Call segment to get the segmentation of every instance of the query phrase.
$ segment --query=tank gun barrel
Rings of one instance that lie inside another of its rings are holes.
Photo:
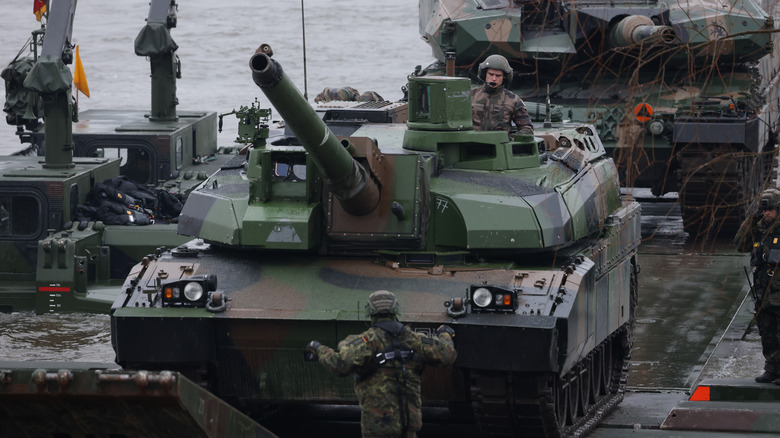
[[[366,168],[354,159],[346,148],[348,141],[341,143],[320,118],[283,71],[281,65],[266,54],[271,48],[264,44],[259,51],[252,56],[250,63],[253,79],[282,117],[306,150],[317,167],[329,179],[331,192],[338,198],[345,211],[353,215],[360,216],[370,213],[379,203],[379,188],[371,178]]]
[[[672,45],[677,38],[676,33],[672,27],[664,25],[656,25],[649,16],[633,15],[624,18],[614,25],[609,34],[610,43],[616,47],[626,47],[641,43],[656,45]]]

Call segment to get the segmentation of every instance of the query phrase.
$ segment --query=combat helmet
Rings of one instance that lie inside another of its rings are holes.
[[[769,188],[764,190],[761,194],[759,206],[763,210],[765,209],[780,208],[780,191],[776,188]]]
[[[478,71],[478,77],[485,81],[486,69],[495,69],[503,71],[505,74],[504,80],[505,84],[512,79],[513,70],[509,64],[508,60],[503,56],[495,54],[487,57],[483,62],[479,64]]]
[[[400,314],[400,309],[399,304],[394,294],[386,290],[378,290],[371,294],[368,299],[366,306],[369,316],[373,317],[379,315],[391,315],[396,316]]]

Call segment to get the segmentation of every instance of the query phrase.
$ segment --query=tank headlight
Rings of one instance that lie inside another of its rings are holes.
[[[198,301],[203,296],[204,292],[203,286],[198,282],[188,282],[184,288],[184,296],[190,301]]]
[[[470,307],[472,312],[482,313],[489,312],[510,313],[515,311],[518,307],[517,300],[517,296],[515,290],[496,286],[486,285],[472,285],[470,289],[470,301],[472,305]]]
[[[163,307],[205,307],[210,294],[217,290],[217,279],[215,275],[197,275],[185,279],[169,281],[161,285],[160,293],[162,298],[162,303]]]
[[[489,290],[485,288],[478,288],[473,292],[472,299],[473,303],[477,306],[483,308],[491,304],[493,297]]]
[[[180,288],[178,287],[171,286],[167,286],[163,288],[164,299],[179,299],[180,297]]]
[[[654,135],[659,135],[663,133],[664,129],[664,124],[662,121],[658,120],[654,120],[648,124],[648,131]]]

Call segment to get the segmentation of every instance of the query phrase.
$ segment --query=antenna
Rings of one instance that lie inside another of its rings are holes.
[[[552,127],[551,118],[551,106],[550,99],[549,82],[547,85],[546,107],[546,114],[543,127],[548,128]]]
[[[303,50],[303,58],[304,80],[304,99],[308,102],[307,79],[307,75],[306,52],[306,46],[305,29],[304,6],[304,0],[301,0],[301,8],[302,28]]]

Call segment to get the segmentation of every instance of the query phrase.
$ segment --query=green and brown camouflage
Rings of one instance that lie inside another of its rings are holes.
[[[272,438],[276,436],[237,410],[177,372],[123,371],[103,364],[47,362],[2,362],[0,368],[0,434],[5,438],[17,438],[51,436],[74,437],[105,437],[110,436],[134,438],[185,436],[190,437],[215,438],[227,437]]]
[[[693,3],[602,1],[576,3],[548,0],[537,2],[510,0],[421,0],[419,9],[419,32],[432,48],[437,62],[417,74],[445,74],[449,61],[452,74],[477,80],[478,64],[491,54],[505,55],[514,70],[513,81],[506,86],[521,96],[530,109],[534,102],[544,103],[549,95],[552,102],[565,108],[565,119],[594,125],[609,155],[616,161],[624,186],[650,188],[655,196],[677,191],[687,232],[732,234],[744,218],[748,205],[767,183],[776,183],[775,163],[780,95],[775,73],[780,67],[777,32],[772,15],[777,13],[777,3],[736,0],[722,3],[706,0]]]
[[[345,87],[333,88],[327,87],[314,98],[315,103],[333,101],[357,101],[360,94],[355,88],[349,87]]]
[[[386,360],[387,365],[369,371],[378,353],[384,353],[394,340],[393,335],[375,325],[362,333],[351,335],[340,341],[336,350],[324,345],[317,347],[317,361],[325,368],[342,376],[355,375],[354,381],[355,393],[361,409],[361,428],[363,437],[401,436],[404,431],[419,431],[422,425],[420,373],[427,366],[450,366],[455,362],[456,354],[451,335],[447,333],[427,336],[403,328],[397,334],[399,343],[407,349],[408,359],[400,360]],[[395,317],[386,315],[372,316],[372,324],[395,322]],[[392,305],[386,305],[386,311],[390,312]],[[399,355],[404,353],[396,346]]]
[[[71,89],[72,76],[66,64],[73,61],[70,40],[77,1],[68,0],[50,8],[45,29],[46,35],[40,54],[34,53],[32,68],[19,70],[17,61],[3,72],[14,71],[14,75],[3,74],[7,93],[18,99],[20,88],[36,102],[40,99],[45,107],[45,123],[8,115],[9,123],[20,124],[17,134],[44,156],[8,156],[0,162],[0,311],[34,310],[39,313],[62,312],[107,312],[116,296],[116,281],[124,278],[132,265],[159,247],[175,247],[189,239],[177,234],[177,224],[159,221],[145,226],[106,225],[99,221],[74,222],[77,206],[84,204],[91,189],[98,183],[123,175],[146,187],[151,187],[184,197],[220,167],[235,156],[232,150],[217,148],[217,116],[213,111],[188,111],[151,117],[148,111],[116,110],[92,110],[81,113],[78,121],[73,120]],[[152,16],[164,15],[158,21],[172,21],[169,11],[175,11],[175,4],[167,0],[154,0],[150,8],[150,22],[155,22]],[[28,114],[44,114],[31,110]]]
[[[179,232],[199,239],[149,258],[132,268],[112,309],[112,342],[119,364],[128,369],[172,369],[193,377],[225,400],[251,408],[278,403],[356,403],[351,383],[301,359],[303,347],[313,338],[330,345],[368,328],[363,301],[375,290],[392,290],[403,309],[400,320],[418,332],[431,334],[443,323],[453,326],[458,357],[452,369],[427,368],[423,376],[423,404],[473,409],[478,423],[504,437],[520,429],[548,437],[585,432],[620,401],[626,358],[630,355],[638,270],[636,254],[640,238],[640,208],[637,202],[620,196],[617,170],[591,125],[556,123],[510,141],[505,132],[475,131],[472,127],[470,83],[465,77],[410,77],[406,123],[391,123],[391,114],[344,128],[349,112],[367,114],[362,107],[332,108],[319,115],[292,85],[276,61],[259,52],[251,60],[252,75],[294,135],[271,139],[264,147],[250,149],[244,166],[221,169],[191,194],[180,217]],[[400,110],[388,102],[385,111],[398,116]]]
[[[362,93],[351,87],[331,88],[327,87],[316,96],[314,101],[315,103],[335,101],[349,101],[372,102],[382,102],[386,101],[376,91],[366,91]]]

